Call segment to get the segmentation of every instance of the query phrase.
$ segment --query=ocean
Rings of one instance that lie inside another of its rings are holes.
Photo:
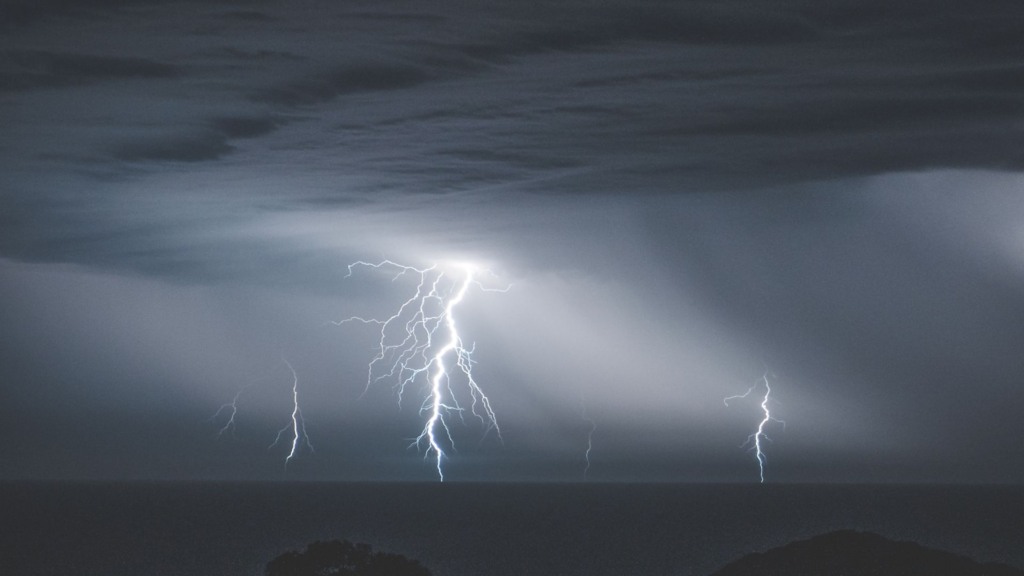
[[[419,560],[437,576],[701,576],[744,554],[844,527],[865,530],[1024,569],[1024,487],[990,486],[587,484],[251,483],[48,483],[9,482],[0,484],[0,575],[9,576],[258,576],[269,559],[317,540],[348,539]]]

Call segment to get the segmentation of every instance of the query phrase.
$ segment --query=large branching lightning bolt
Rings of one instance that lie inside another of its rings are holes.
[[[480,270],[470,264],[417,268],[385,260],[377,263],[360,261],[349,264],[347,277],[352,276],[356,268],[364,267],[391,272],[393,282],[407,275],[416,280],[415,293],[401,304],[393,315],[384,319],[354,316],[334,323],[338,325],[351,322],[376,325],[380,328],[377,355],[369,362],[365,394],[376,381],[389,380],[394,381],[400,406],[409,386],[418,381],[424,382],[426,390],[419,410],[425,419],[423,428],[409,446],[425,447],[425,458],[433,455],[439,480],[444,481],[443,463],[446,457],[446,447],[454,450],[455,444],[448,420],[455,414],[464,422],[466,412],[477,418],[485,428],[484,435],[492,431],[501,439],[501,431],[490,401],[474,379],[472,349],[465,346],[457,325],[455,312],[473,286],[485,291],[505,292],[510,288],[487,288],[476,277]],[[456,394],[456,375],[462,386],[462,394]],[[462,405],[468,401],[468,409]]]
[[[760,406],[763,416],[754,432],[749,436],[745,445],[751,445],[758,463],[760,482],[765,483],[765,468],[767,460],[764,450],[764,443],[770,441],[765,431],[766,426],[771,422],[779,422],[785,426],[785,422],[772,416],[769,407],[771,388],[768,371],[766,371],[758,382],[743,394],[726,397],[723,401],[728,408],[730,400],[744,399],[748,397],[763,384],[764,394],[761,399]]]

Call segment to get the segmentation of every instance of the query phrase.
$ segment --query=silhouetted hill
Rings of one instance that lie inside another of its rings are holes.
[[[327,542],[315,542],[307,546],[304,552],[287,552],[270,561],[266,566],[264,576],[431,576],[430,571],[415,561],[401,555],[373,551],[370,545],[360,543],[354,544],[346,540],[336,540]]]
[[[1024,571],[1005,565],[988,563],[984,564],[947,552],[926,548],[914,543],[891,541],[873,533],[842,530],[795,542],[761,553],[749,554],[715,572],[712,576],[1024,576]]]

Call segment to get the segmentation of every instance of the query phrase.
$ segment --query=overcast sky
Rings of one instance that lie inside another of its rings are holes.
[[[758,481],[758,465],[744,442],[761,419],[758,394],[724,405],[769,375],[772,413],[787,424],[768,423],[768,481],[1024,482],[1024,74],[1024,5],[1015,0],[970,2],[880,1],[538,2],[288,1],[42,0],[3,3],[0,19],[0,478],[434,480],[434,469],[408,442],[422,428],[419,382],[400,406],[391,382],[366,383],[379,337],[371,326],[330,323],[347,317],[391,315],[417,285],[365,268],[346,278],[349,262],[389,259],[415,266],[457,260],[480,262],[505,293],[470,290],[458,314],[464,338],[475,346],[475,378],[490,398],[505,439],[452,419],[456,443],[445,476],[455,480],[582,480],[593,421],[590,480]],[[299,402],[315,453],[301,452],[284,468],[287,443],[267,448],[292,420],[291,364],[296,371]],[[217,409],[237,397],[235,428],[219,435],[228,413]]]

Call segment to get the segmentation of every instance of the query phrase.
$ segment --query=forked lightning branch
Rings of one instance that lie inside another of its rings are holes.
[[[348,265],[348,278],[362,271],[386,273],[392,282],[409,279],[416,285],[412,295],[402,302],[393,314],[384,318],[351,317],[334,323],[339,325],[354,322],[379,326],[378,350],[368,365],[366,391],[381,381],[389,381],[396,389],[400,405],[413,387],[419,387],[419,412],[424,418],[423,427],[410,446],[423,449],[425,458],[433,457],[438,479],[444,481],[444,463],[448,453],[456,448],[452,428],[456,420],[465,425],[468,416],[477,420],[484,428],[483,435],[492,431],[501,439],[501,430],[490,400],[475,380],[473,373],[472,347],[467,347],[460,332],[457,315],[460,306],[472,291],[505,292],[509,287],[487,287],[479,277],[490,274],[468,263],[417,268],[386,260],[376,263],[360,261]]]
[[[758,465],[760,482],[765,483],[765,470],[767,459],[763,445],[770,440],[766,433],[766,427],[772,422],[776,422],[785,426],[785,422],[772,416],[769,405],[772,390],[768,372],[764,372],[759,383],[749,389],[744,394],[725,397],[724,402],[727,408],[731,400],[746,399],[763,383],[764,392],[759,405],[763,415],[754,432],[749,436],[745,445],[750,445]]]

